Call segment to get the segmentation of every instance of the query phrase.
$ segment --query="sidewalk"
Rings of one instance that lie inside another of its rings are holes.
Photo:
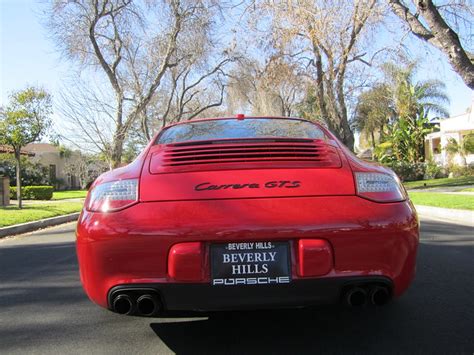
[[[420,217],[460,224],[472,227],[474,227],[474,210],[466,210],[436,207],[416,204],[415,207]],[[468,188],[474,188],[474,185],[470,185],[449,186],[431,187],[423,188],[407,189],[408,192],[424,193],[428,194],[431,193],[435,193],[451,195],[456,195],[473,196],[474,192],[461,191]]]
[[[415,205],[416,210],[421,218],[425,218],[432,219],[464,225],[469,226],[474,228],[474,211],[467,210],[451,209],[436,207],[427,206],[421,205]]]
[[[409,192],[430,192],[449,193],[458,193],[467,194],[471,194],[474,192],[461,191],[468,188],[474,188],[474,185],[459,185],[457,186],[443,186],[433,187],[419,188],[421,187],[415,188],[407,188],[408,193]]]

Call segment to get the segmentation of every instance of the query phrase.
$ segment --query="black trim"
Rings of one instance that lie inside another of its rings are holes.
[[[213,286],[208,283],[169,283],[116,285],[108,292],[108,304],[110,309],[114,297],[120,293],[126,293],[136,298],[145,293],[153,293],[159,295],[164,311],[212,311],[254,309],[289,308],[293,308],[325,304],[332,304],[341,302],[343,294],[349,287],[358,286],[364,287],[375,285],[387,286],[392,297],[393,283],[389,278],[378,276],[323,278],[315,279],[297,279],[288,284],[272,285],[226,286]]]

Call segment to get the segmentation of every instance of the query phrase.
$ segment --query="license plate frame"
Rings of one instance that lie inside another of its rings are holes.
[[[232,286],[286,284],[291,283],[290,243],[287,241],[257,241],[253,242],[240,242],[218,243],[210,245],[210,254],[211,284],[214,286]]]

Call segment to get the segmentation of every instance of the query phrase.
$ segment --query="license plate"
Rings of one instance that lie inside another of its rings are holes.
[[[212,285],[219,286],[254,285],[285,284],[289,283],[291,279],[289,256],[289,242],[240,242],[236,243],[215,244],[211,245],[211,271]]]

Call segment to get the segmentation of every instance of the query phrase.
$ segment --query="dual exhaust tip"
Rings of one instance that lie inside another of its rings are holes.
[[[138,297],[136,300],[128,294],[123,293],[118,295],[113,299],[112,306],[113,311],[120,314],[128,315],[137,314],[143,316],[152,316],[157,314],[162,309],[160,300],[156,295],[150,294],[144,294]]]
[[[390,301],[391,295],[390,291],[387,287],[383,286],[376,285],[365,288],[358,286],[353,287],[348,289],[344,296],[344,303],[349,306],[354,307],[358,307],[367,305],[369,303],[376,306],[380,306],[384,305]]]

